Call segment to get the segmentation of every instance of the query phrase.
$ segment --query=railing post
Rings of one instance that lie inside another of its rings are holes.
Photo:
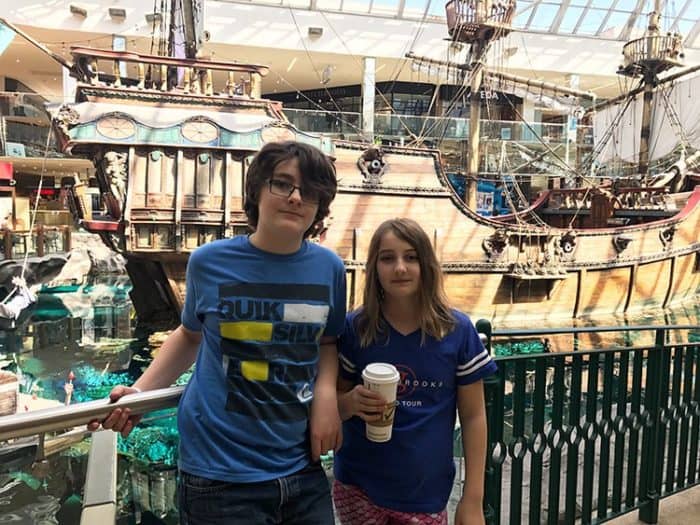
[[[654,348],[649,351],[646,370],[645,395],[644,405],[648,416],[648,421],[644,427],[641,459],[639,495],[639,520],[645,523],[652,524],[658,523],[661,482],[661,472],[663,460],[659,449],[661,441],[660,434],[662,430],[660,418],[661,396],[661,386],[663,382],[664,367],[662,366],[665,338],[665,329],[657,329]]]
[[[502,422],[502,403],[497,400],[498,394],[502,382],[500,373],[488,377],[483,380],[486,412],[487,416],[487,453],[484,494],[484,514],[486,523],[491,524],[498,523],[500,518],[500,481],[500,468],[494,468],[488,455],[492,454],[493,444],[500,441],[500,422]],[[481,319],[475,323],[475,327],[487,352],[491,355],[491,346],[492,326],[489,320]]]
[[[88,461],[83,502],[83,510],[81,516],[81,525],[90,525],[98,523],[109,525],[116,523],[117,485],[117,433],[109,431],[101,431],[93,434]]]

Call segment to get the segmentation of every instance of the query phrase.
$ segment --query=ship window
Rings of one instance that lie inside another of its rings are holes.
[[[165,248],[174,248],[174,239],[172,233],[171,227],[169,226],[158,226],[156,229],[156,248],[162,249]]]
[[[513,284],[512,298],[514,303],[539,303],[548,299],[551,291],[552,282],[546,279],[540,280],[514,281]]]
[[[185,248],[189,250],[195,249],[198,245],[198,227],[189,225],[184,227],[184,237]]]
[[[242,235],[247,235],[250,231],[248,226],[246,225],[233,225],[232,230],[233,236]]]
[[[136,229],[136,244],[137,248],[148,248],[152,246],[151,235],[151,231],[150,226],[146,225],[139,225],[135,227]]]

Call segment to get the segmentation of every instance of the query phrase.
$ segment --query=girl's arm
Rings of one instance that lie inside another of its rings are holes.
[[[355,385],[350,381],[339,376],[337,380],[338,402],[338,406],[341,420],[344,421],[356,415],[368,423],[380,419],[386,400],[379,394],[366,388],[362,384]]]
[[[487,443],[487,428],[483,384],[480,380],[471,384],[457,387],[457,404],[462,433],[462,442],[465,461],[464,485],[463,493],[455,513],[455,525],[484,525],[483,504]]]

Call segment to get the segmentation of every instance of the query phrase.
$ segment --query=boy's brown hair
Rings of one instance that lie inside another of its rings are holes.
[[[246,177],[244,210],[248,219],[249,226],[253,229],[257,227],[259,215],[258,202],[261,191],[271,177],[276,166],[281,162],[296,158],[302,178],[302,186],[319,196],[318,209],[313,224],[304,234],[304,239],[314,234],[320,226],[322,221],[329,213],[329,206],[335,197],[337,189],[336,170],[330,158],[317,148],[304,143],[292,141],[267,143],[254,157],[248,169]]]

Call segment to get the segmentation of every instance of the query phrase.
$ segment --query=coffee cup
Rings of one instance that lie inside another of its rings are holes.
[[[366,423],[366,436],[368,440],[375,442],[386,442],[391,439],[396,405],[396,400],[397,388],[400,376],[398,371],[392,364],[376,362],[368,364],[363,371],[362,375],[364,386],[368,389],[380,393],[386,401],[386,404],[379,420]]]

